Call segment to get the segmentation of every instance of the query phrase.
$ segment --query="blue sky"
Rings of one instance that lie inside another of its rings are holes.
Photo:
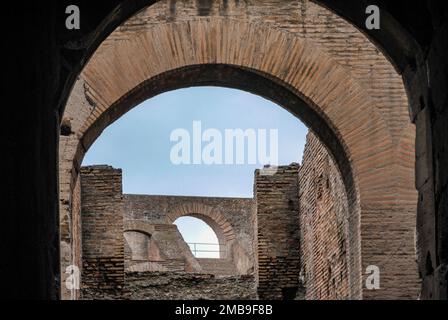
[[[201,121],[203,130],[214,127],[222,132],[226,129],[278,129],[279,143],[279,164],[287,164],[294,162],[301,162],[307,129],[296,117],[274,103],[258,96],[239,90],[216,87],[196,87],[167,92],[147,100],[127,113],[107,128],[92,146],[83,161],[83,165],[106,164],[123,170],[123,192],[129,194],[137,194],[242,197],[253,197],[253,180],[254,170],[262,165],[175,165],[170,162],[170,150],[177,143],[170,141],[171,131],[182,127],[191,133],[193,121]],[[199,235],[199,242],[205,241],[204,237]],[[198,242],[194,239],[186,239],[187,241]]]

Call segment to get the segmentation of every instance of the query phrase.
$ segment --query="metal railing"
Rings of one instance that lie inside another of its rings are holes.
[[[198,253],[218,253],[218,257],[216,258],[225,258],[226,253],[225,246],[225,245],[213,243],[195,243],[189,242],[186,244],[188,244],[192,253],[195,257],[198,257]]]

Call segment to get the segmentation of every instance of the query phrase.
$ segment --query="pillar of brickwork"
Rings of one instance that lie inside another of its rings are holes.
[[[298,164],[278,167],[277,173],[270,175],[264,175],[262,171],[256,170],[255,177],[254,195],[256,199],[256,240],[256,273],[258,288],[258,295],[260,299],[294,299],[302,292],[302,286],[299,278],[300,266],[300,234],[298,192]]]
[[[81,216],[82,222],[82,283],[81,290],[83,299],[100,299],[117,298],[121,296],[124,283],[124,256],[123,223],[124,206],[122,192],[122,174],[121,169],[117,169],[107,166],[93,166],[81,168],[81,186],[82,208]]]

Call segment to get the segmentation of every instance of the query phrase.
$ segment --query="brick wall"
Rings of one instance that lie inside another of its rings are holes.
[[[213,300],[221,299],[230,300],[251,300],[256,299],[256,292],[255,283],[253,275],[227,276],[217,276],[209,274],[196,274],[165,272],[128,272],[126,275],[126,294],[125,299],[136,300],[169,300],[173,299],[180,300],[200,300],[198,299]]]
[[[298,191],[298,175],[299,165],[279,166],[277,173],[273,175],[261,175],[258,169],[255,174],[254,196],[256,201],[257,245],[256,261],[257,269],[258,294],[260,299],[293,299],[301,290],[301,282],[299,278],[300,266],[300,237]]]
[[[83,167],[81,171],[82,225],[82,259],[83,263],[82,272],[82,294],[84,299],[94,298],[111,298],[120,296],[124,283],[124,256],[123,223],[122,178],[121,170],[106,166]]]
[[[233,261],[239,274],[245,274],[253,272],[253,239],[254,227],[251,220],[254,204],[253,199],[245,198],[203,197],[177,196],[149,195],[124,195],[125,217],[126,221],[145,221],[152,224],[170,224],[175,221],[178,217],[187,216],[195,217],[201,219],[211,227],[215,233],[221,246],[221,257],[225,259]]]
[[[346,299],[350,297],[349,268],[348,257],[350,253],[350,245],[348,237],[348,208],[346,192],[341,176],[333,160],[325,148],[314,134],[310,132],[308,135],[303,157],[303,161],[299,171],[299,179],[300,189],[299,193],[302,252],[302,273],[304,277],[306,292],[306,299]]]
[[[201,267],[193,255],[189,247],[182,237],[176,225],[172,224],[153,224],[149,221],[145,220],[131,220],[127,219],[125,222],[125,233],[124,237],[125,245],[125,270],[152,271],[150,270],[161,271],[175,271],[194,272],[201,271]],[[135,254],[141,252],[147,257],[136,257]]]

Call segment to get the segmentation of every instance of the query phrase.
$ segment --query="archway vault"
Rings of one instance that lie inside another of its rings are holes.
[[[178,7],[176,12],[161,20],[160,12],[169,12],[168,1],[161,1],[132,18],[115,32],[102,44],[81,73],[66,107],[65,117],[71,121],[72,134],[61,139],[61,199],[69,199],[76,181],[80,164],[86,151],[102,130],[139,102],[155,94],[181,87],[206,84],[230,86],[257,93],[275,101],[303,120],[319,137],[331,152],[344,178],[351,205],[350,221],[354,256],[352,263],[352,297],[413,298],[418,290],[414,246],[416,195],[414,188],[414,128],[409,123],[406,98],[401,80],[385,57],[357,30],[329,11],[307,1],[279,2],[280,9],[266,8],[266,12],[276,12],[269,20],[248,4],[246,10],[230,7],[223,11],[213,5],[206,15],[188,1]],[[362,272],[369,265],[381,265],[383,276],[382,289],[374,292],[363,289]],[[329,18],[335,24],[321,30],[313,29],[320,14]],[[62,225],[70,218],[71,210],[63,205],[60,212]],[[301,23],[285,24],[288,18],[300,19]],[[62,241],[71,237],[63,234],[71,232],[62,227]],[[250,77],[259,81],[246,82]]]
[[[222,246],[226,246],[230,244],[236,237],[235,233],[231,224],[225,217],[222,213],[210,207],[199,202],[195,203],[191,202],[180,206],[174,209],[169,213],[168,213],[166,218],[168,223],[174,223],[178,218],[188,216],[197,218],[202,220],[212,228],[218,239],[219,244]]]

